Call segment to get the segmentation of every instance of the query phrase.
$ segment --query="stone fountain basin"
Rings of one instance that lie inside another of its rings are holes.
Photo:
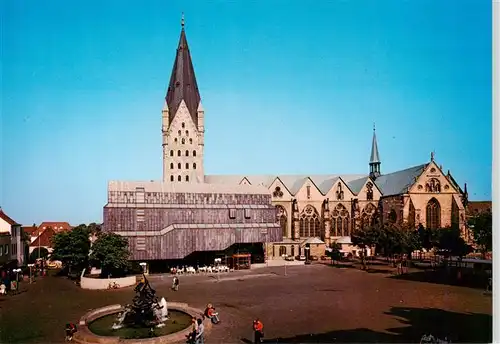
[[[80,320],[78,330],[74,335],[73,340],[76,343],[87,344],[93,344],[97,343],[108,344],[122,343],[127,344],[139,344],[137,343],[152,344],[181,343],[186,343],[186,335],[190,334],[191,329],[190,327],[175,333],[157,337],[137,339],[124,339],[117,336],[101,336],[91,332],[88,326],[93,321],[105,316],[118,313],[124,310],[121,305],[111,305],[108,306],[92,310],[85,314]],[[172,302],[168,302],[168,311],[173,310],[186,313],[192,317],[203,318],[203,311],[192,307],[185,303]],[[205,333],[205,337],[213,325],[209,319],[204,319]]]

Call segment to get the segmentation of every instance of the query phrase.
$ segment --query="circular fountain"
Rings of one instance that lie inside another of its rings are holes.
[[[191,331],[190,327],[192,317],[203,319],[203,314],[201,310],[190,307],[184,303],[167,302],[165,298],[158,299],[154,290],[144,275],[141,281],[134,290],[136,294],[131,303],[124,306],[114,305],[92,310],[81,319],[78,331],[74,336],[74,341],[78,343],[131,343],[143,343],[145,339],[149,343],[171,343],[185,341],[185,336]],[[211,327],[211,322],[206,319],[204,322],[206,334]]]

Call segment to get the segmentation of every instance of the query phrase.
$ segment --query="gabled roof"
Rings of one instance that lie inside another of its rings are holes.
[[[2,219],[10,225],[18,225],[18,223],[7,215],[6,212],[5,214],[3,210],[0,206],[0,218]]]
[[[492,202],[490,201],[469,201],[467,205],[466,210],[467,215],[472,215],[484,212],[491,212],[492,208]]]
[[[165,98],[169,111],[169,121],[171,123],[182,101],[184,101],[195,125],[198,125],[198,107],[201,99],[198,88],[189,49],[183,23],[180,38],[169,84],[167,93]]]
[[[32,247],[39,247],[37,246],[44,247],[49,247],[53,246],[51,241],[54,235],[55,235],[55,231],[51,228],[47,228],[29,245]]]
[[[427,164],[424,164],[416,166],[404,170],[398,171],[388,174],[382,175],[375,180],[375,183],[382,192],[383,196],[399,195],[407,192],[408,187],[412,186],[415,182],[415,178],[420,176],[423,172],[427,166]]]
[[[67,222],[42,222],[38,227],[40,232],[42,232],[46,229],[51,228],[57,233],[64,231],[68,231],[72,229],[72,226]]]
[[[308,238],[301,243],[301,245],[312,244],[322,244],[326,243],[319,238],[317,237],[310,237],[312,238]]]
[[[267,188],[271,186],[275,179],[279,178],[280,180],[293,196],[296,194],[304,184],[307,179],[309,178],[322,194],[326,195],[333,185],[341,178],[347,186],[350,181],[368,176],[361,174],[354,174],[352,175],[205,175],[205,183],[224,184],[239,184],[244,177],[253,185],[262,185]]]
[[[360,192],[362,188],[365,184],[369,178],[370,177],[361,177],[363,178],[356,179],[349,182],[348,185],[351,191],[356,195]]]
[[[38,228],[39,227],[33,226],[23,226],[22,228],[23,232],[31,236],[32,235],[33,235],[37,232]]]

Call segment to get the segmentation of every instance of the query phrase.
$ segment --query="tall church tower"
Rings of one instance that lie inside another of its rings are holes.
[[[374,124],[373,130],[373,134],[371,152],[369,165],[370,169],[370,177],[375,180],[375,179],[381,175],[380,170],[381,161],[380,160],[377,142],[376,134],[375,130],[375,126]]]
[[[182,17],[180,38],[162,113],[163,178],[164,182],[202,183],[204,179],[203,157],[204,153],[204,113],[198,88],[184,28],[184,17]]]

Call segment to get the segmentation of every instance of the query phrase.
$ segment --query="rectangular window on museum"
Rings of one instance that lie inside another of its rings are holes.
[[[137,222],[144,222],[145,212],[145,210],[143,209],[137,209],[136,212],[136,218]]]
[[[229,218],[231,219],[235,219],[236,217],[236,209],[229,209]]]
[[[311,188],[310,186],[306,186],[307,199],[310,199],[311,197]]]
[[[139,251],[145,251],[146,249],[146,239],[144,238],[137,238],[136,241],[136,250]]]
[[[244,213],[245,219],[249,219],[251,218],[251,214],[250,209],[244,209]]]

